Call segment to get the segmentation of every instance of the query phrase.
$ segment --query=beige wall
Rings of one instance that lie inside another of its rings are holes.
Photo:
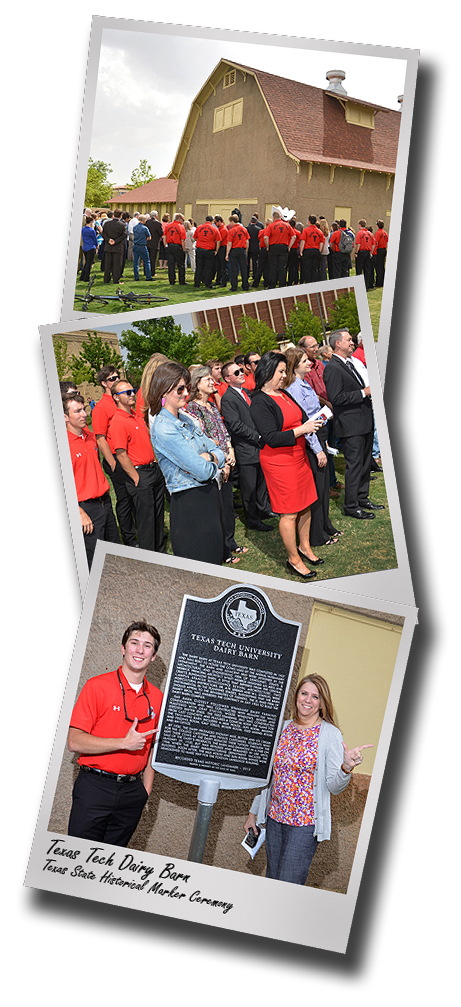
[[[109,555],[105,561],[81,673],[75,698],[88,678],[116,668],[121,662],[120,644],[124,629],[135,619],[144,618],[158,627],[162,640],[158,656],[148,677],[158,688],[164,688],[180,610],[184,594],[207,598],[216,597],[234,582],[222,578],[190,573],[181,569],[166,569],[155,564]],[[129,845],[134,849],[187,859],[197,803],[197,788],[168,778],[157,773],[152,794],[137,830]],[[346,891],[368,788],[368,776],[354,777],[343,795],[332,799],[332,839],[319,845],[309,877],[308,885],[333,890]],[[264,877],[266,865],[264,849],[251,861],[241,846],[244,822],[255,791],[220,791],[213,813],[203,863]],[[270,600],[278,616],[301,622],[302,628],[287,709],[299,674],[312,607],[312,598],[281,591],[266,590]],[[76,757],[65,751],[49,824],[49,831],[66,835],[73,786],[78,770]],[[391,623],[401,626],[401,619],[390,619]],[[327,678],[333,669],[330,661]]]
[[[273,122],[254,77],[248,75],[245,81],[242,72],[237,70],[236,84],[225,89],[218,83],[216,92],[203,105],[178,182],[177,204],[180,208],[187,204],[192,206],[192,215],[200,224],[208,212],[221,212],[226,221],[228,207],[240,206],[244,223],[248,223],[253,212],[257,212],[261,220],[265,220],[267,206],[280,203],[296,211],[298,220],[305,222],[310,213],[323,214],[330,222],[334,219],[336,206],[351,207],[350,224],[357,231],[358,220],[363,217],[374,227],[377,219],[382,217],[388,223],[392,204],[393,178],[387,175],[347,168],[335,167],[333,174],[328,164],[298,164],[285,153]],[[213,132],[214,109],[240,97],[244,98],[242,124],[219,132]]]

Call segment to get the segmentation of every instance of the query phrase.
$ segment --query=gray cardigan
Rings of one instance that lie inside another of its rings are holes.
[[[351,774],[344,773],[341,768],[344,755],[342,743],[342,735],[338,728],[326,721],[322,721],[319,733],[317,767],[314,773],[314,786],[313,793],[315,828],[314,834],[319,842],[330,839],[331,825],[330,794],[337,795],[345,789],[349,782]],[[258,826],[265,823],[270,802],[272,786],[272,779],[268,787],[262,790],[254,799],[249,813],[255,814]],[[287,721],[283,723],[282,732],[289,724],[293,721]]]

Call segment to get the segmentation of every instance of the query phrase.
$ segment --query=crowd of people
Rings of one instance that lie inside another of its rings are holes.
[[[119,210],[94,213],[88,209],[84,212],[81,243],[81,281],[87,281],[97,254],[106,283],[119,283],[127,260],[133,260],[134,281],[139,281],[139,266],[142,261],[146,281],[156,277],[156,268],[167,268],[169,284],[186,286],[186,267],[194,271],[194,288],[225,288],[229,283],[232,291],[237,291],[239,275],[242,289],[257,288],[262,281],[264,289],[348,277],[354,260],[356,275],[363,274],[367,290],[383,286],[388,239],[383,220],[377,219],[376,230],[362,218],[355,233],[343,218],[329,224],[325,217],[311,214],[304,225],[292,213],[288,221],[278,209],[263,224],[255,213],[244,227],[240,209],[236,207],[226,223],[221,215],[207,215],[204,222],[199,224],[177,211],[172,218],[166,212],[160,222],[157,211],[130,214]]]
[[[249,549],[236,541],[236,500],[239,493],[245,526],[256,532],[271,533],[277,518],[289,573],[307,582],[327,560],[315,552],[322,546],[334,547],[345,532],[330,520],[330,502],[342,489],[335,472],[336,438],[345,459],[344,515],[360,520],[370,520],[385,507],[369,498],[371,470],[381,471],[378,442],[363,347],[345,328],[329,334],[329,345],[320,347],[313,336],[303,336],[298,345],[288,345],[285,351],[239,354],[222,364],[216,359],[189,367],[155,352],[145,366],[139,390],[112,365],[104,366],[96,377],[104,393],[92,409],[90,431],[84,400],[73,382],[61,382],[62,400],[87,559],[90,568],[98,539],[165,553],[165,500],[169,505],[169,534],[173,555],[201,562],[235,565]],[[112,509],[109,480],[114,488],[117,522]]]

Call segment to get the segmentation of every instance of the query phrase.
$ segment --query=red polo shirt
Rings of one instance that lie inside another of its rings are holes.
[[[104,394],[100,400],[93,408],[91,416],[93,433],[97,436],[101,435],[106,437],[109,424],[111,418],[117,410],[116,404],[111,394]]]
[[[205,223],[197,226],[194,235],[197,247],[209,250],[215,250],[216,244],[221,241],[221,236],[217,227],[210,222]]]
[[[130,722],[126,720],[121,686],[115,670],[89,679],[83,687],[73,710],[70,726],[96,737],[109,738],[124,738],[130,727]],[[132,687],[121,670],[121,665],[118,670],[125,694],[126,715],[133,720],[137,718],[138,722],[149,716],[149,704],[153,711],[148,720],[138,724],[136,729],[140,734],[157,727],[163,696],[160,690],[144,679],[144,687],[148,700],[141,689],[137,692]],[[112,753],[93,755],[79,755],[78,763],[118,774],[137,774],[145,769],[153,736],[151,734],[141,750],[130,752],[122,749]]]
[[[328,396],[323,378],[323,374],[325,365],[320,360],[314,360],[308,373],[306,374],[305,379],[312,387],[318,396],[329,401]]]
[[[84,501],[101,497],[109,490],[109,484],[101,467],[96,439],[95,435],[85,426],[81,435],[76,435],[68,430],[67,432],[78,501]]]
[[[263,228],[264,229],[261,229],[258,238],[259,236],[259,245],[260,249],[265,249],[265,245],[264,238],[267,232],[267,228]]]
[[[254,375],[255,374],[251,373],[247,375],[245,375],[245,379],[243,387],[248,391],[253,391],[255,388],[255,380]]]
[[[375,243],[375,239],[372,233],[366,229],[362,228],[357,232],[355,240],[357,248],[361,251],[368,251],[371,253],[373,249]]]
[[[243,225],[239,224],[235,224],[232,228],[228,230],[227,243],[231,243],[233,248],[246,248],[246,244],[250,239],[249,233]]]
[[[149,464],[154,461],[154,454],[149,433],[144,420],[132,413],[128,414],[118,407],[109,425],[107,439],[113,455],[119,449],[124,449],[127,453],[130,460],[134,466]]]
[[[228,239],[228,229],[223,222],[218,228],[220,236],[221,244],[226,244]]]
[[[277,220],[270,223],[265,230],[266,235],[269,239],[269,246],[273,244],[285,244],[288,246],[295,232],[293,228],[286,222],[282,220]]]
[[[184,226],[178,221],[174,221],[165,225],[164,234],[164,242],[168,244],[181,244],[182,241],[186,239],[186,232]]]
[[[374,237],[376,244],[376,248],[382,249],[383,248],[387,248],[388,242],[388,236],[384,229],[380,228],[375,233]]]
[[[325,240],[325,236],[316,225],[310,225],[304,228],[300,238],[304,243],[304,249],[319,249]]]

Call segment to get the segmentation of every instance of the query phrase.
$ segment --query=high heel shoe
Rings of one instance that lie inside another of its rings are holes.
[[[286,562],[287,569],[291,572],[296,574],[306,581],[311,579],[317,576],[316,571],[310,571],[305,574],[299,570],[288,560]]]
[[[311,559],[305,554],[301,551],[299,546],[297,550],[299,555],[303,562],[306,562],[314,566],[318,566],[324,564],[324,558],[319,558],[315,560]]]

